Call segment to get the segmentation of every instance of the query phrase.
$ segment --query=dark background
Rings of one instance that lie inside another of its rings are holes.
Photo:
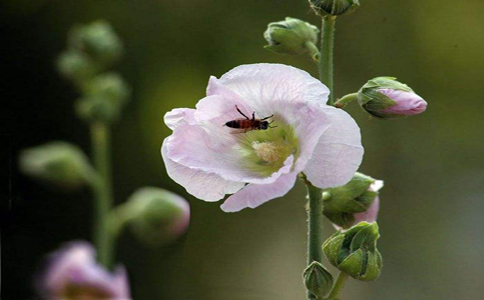
[[[161,142],[170,132],[161,121],[166,111],[176,107],[192,107],[202,97],[210,74],[217,76],[242,63],[277,62],[296,66],[317,75],[315,67],[306,58],[279,56],[264,50],[262,34],[268,23],[289,16],[304,19],[319,26],[319,19],[311,13],[305,0],[203,0],[181,1],[153,0],[0,0],[0,90],[2,157],[2,300],[33,299],[32,278],[44,255],[70,239],[90,239],[91,197],[89,192],[58,193],[17,173],[18,150],[54,140],[66,140],[79,145],[88,153],[90,144],[87,128],[74,114],[73,103],[77,96],[72,86],[57,74],[53,62],[65,47],[67,31],[74,24],[107,19],[125,42],[126,54],[118,69],[133,87],[133,96],[121,120],[114,128],[113,153],[116,202],[121,203],[140,186],[157,186],[172,190],[187,198],[191,204],[192,220],[188,234],[176,243],[162,248],[147,248],[126,232],[119,242],[117,259],[128,267],[134,299],[207,300],[229,299],[240,300],[304,299],[301,273],[305,266],[306,221],[304,187],[299,184],[286,197],[268,203],[259,208],[234,214],[222,213],[218,203],[206,203],[190,196],[167,177],[159,152]],[[383,275],[375,283],[348,282],[342,299],[478,299],[483,295],[484,209],[482,191],[484,187],[483,123],[484,33],[484,1],[363,0],[361,8],[352,15],[339,18],[337,24],[336,59],[336,95],[340,96],[355,91],[369,79],[381,75],[395,76],[415,89],[430,104],[425,115],[393,121],[372,120],[353,104],[348,110],[361,126],[366,153],[361,171],[385,180],[379,222],[382,236],[378,246],[384,257]],[[326,235],[333,231],[326,223]]]

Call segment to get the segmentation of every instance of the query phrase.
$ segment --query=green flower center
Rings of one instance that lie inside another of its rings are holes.
[[[243,167],[264,177],[267,177],[276,172],[283,166],[285,161],[290,155],[294,155],[296,161],[299,149],[298,139],[292,126],[287,124],[276,116],[271,126],[278,126],[264,130],[253,130],[246,133],[238,134],[239,143],[243,158]]]

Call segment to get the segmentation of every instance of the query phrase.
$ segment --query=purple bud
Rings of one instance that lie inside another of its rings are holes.
[[[44,271],[37,279],[37,288],[41,296],[46,299],[66,299],[73,300],[96,299],[109,299],[126,300],[131,299],[126,271],[123,267],[118,267],[112,274],[95,262],[95,251],[89,243],[81,241],[76,241],[67,244],[49,256],[47,266]]]
[[[379,111],[379,113],[386,114],[393,114],[409,116],[419,114],[425,111],[427,107],[427,102],[422,98],[418,95],[414,93],[400,90],[388,89],[379,89],[378,91],[391,99],[397,103],[395,105],[385,109]]]
[[[358,101],[361,107],[370,114],[378,118],[385,119],[400,118],[419,114],[424,112],[427,107],[427,102],[418,95],[408,86],[398,81],[393,77],[378,77],[369,81],[358,91],[357,95]]]

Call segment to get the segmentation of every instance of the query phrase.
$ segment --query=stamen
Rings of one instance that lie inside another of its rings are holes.
[[[281,146],[278,145],[272,142],[263,142],[261,143],[257,142],[253,142],[252,145],[253,149],[254,149],[257,156],[267,163],[273,163],[278,161],[280,157],[281,150]]]

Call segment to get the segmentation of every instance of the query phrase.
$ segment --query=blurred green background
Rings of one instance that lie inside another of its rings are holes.
[[[193,107],[203,95],[210,75],[218,76],[240,64],[263,62],[285,63],[304,69],[317,76],[316,69],[308,59],[275,55],[265,50],[262,35],[267,23],[291,16],[319,25],[319,19],[311,13],[305,0],[203,0],[181,1],[155,0],[0,0],[0,18],[1,114],[1,136],[9,145],[4,152],[11,155],[4,166],[11,166],[13,175],[5,190],[10,196],[11,212],[2,216],[2,300],[34,299],[31,281],[44,255],[68,240],[90,237],[91,199],[88,191],[74,194],[60,194],[18,174],[15,160],[19,150],[53,140],[69,140],[89,152],[89,138],[86,126],[74,115],[72,105],[77,96],[71,85],[57,74],[53,62],[65,47],[68,28],[75,24],[107,19],[125,42],[126,54],[118,69],[133,87],[134,94],[121,122],[114,127],[114,177],[117,202],[122,202],[139,187],[149,185],[167,188],[187,198],[191,204],[192,218],[188,234],[175,244],[155,249],[143,246],[127,233],[119,241],[117,260],[124,263],[129,271],[134,299],[205,300],[284,300],[305,299],[301,273],[305,266],[306,223],[304,187],[299,183],[286,197],[272,201],[255,210],[248,209],[236,214],[224,214],[217,203],[206,203],[190,196],[167,177],[159,152],[161,142],[171,132],[163,123],[163,115],[174,107]],[[336,96],[354,92],[369,79],[381,75],[395,76],[415,89],[429,104],[427,112],[420,116],[391,121],[370,120],[355,104],[348,108],[361,127],[366,154],[360,171],[385,180],[379,222],[381,229],[379,248],[384,258],[383,274],[378,281],[370,283],[349,281],[341,299],[479,299],[484,293],[482,279],[484,275],[484,203],[482,193],[484,186],[483,88],[484,70],[484,2],[480,0],[459,1],[417,0],[363,0],[361,7],[355,14],[338,18],[336,49]],[[326,223],[326,235],[333,231]]]

